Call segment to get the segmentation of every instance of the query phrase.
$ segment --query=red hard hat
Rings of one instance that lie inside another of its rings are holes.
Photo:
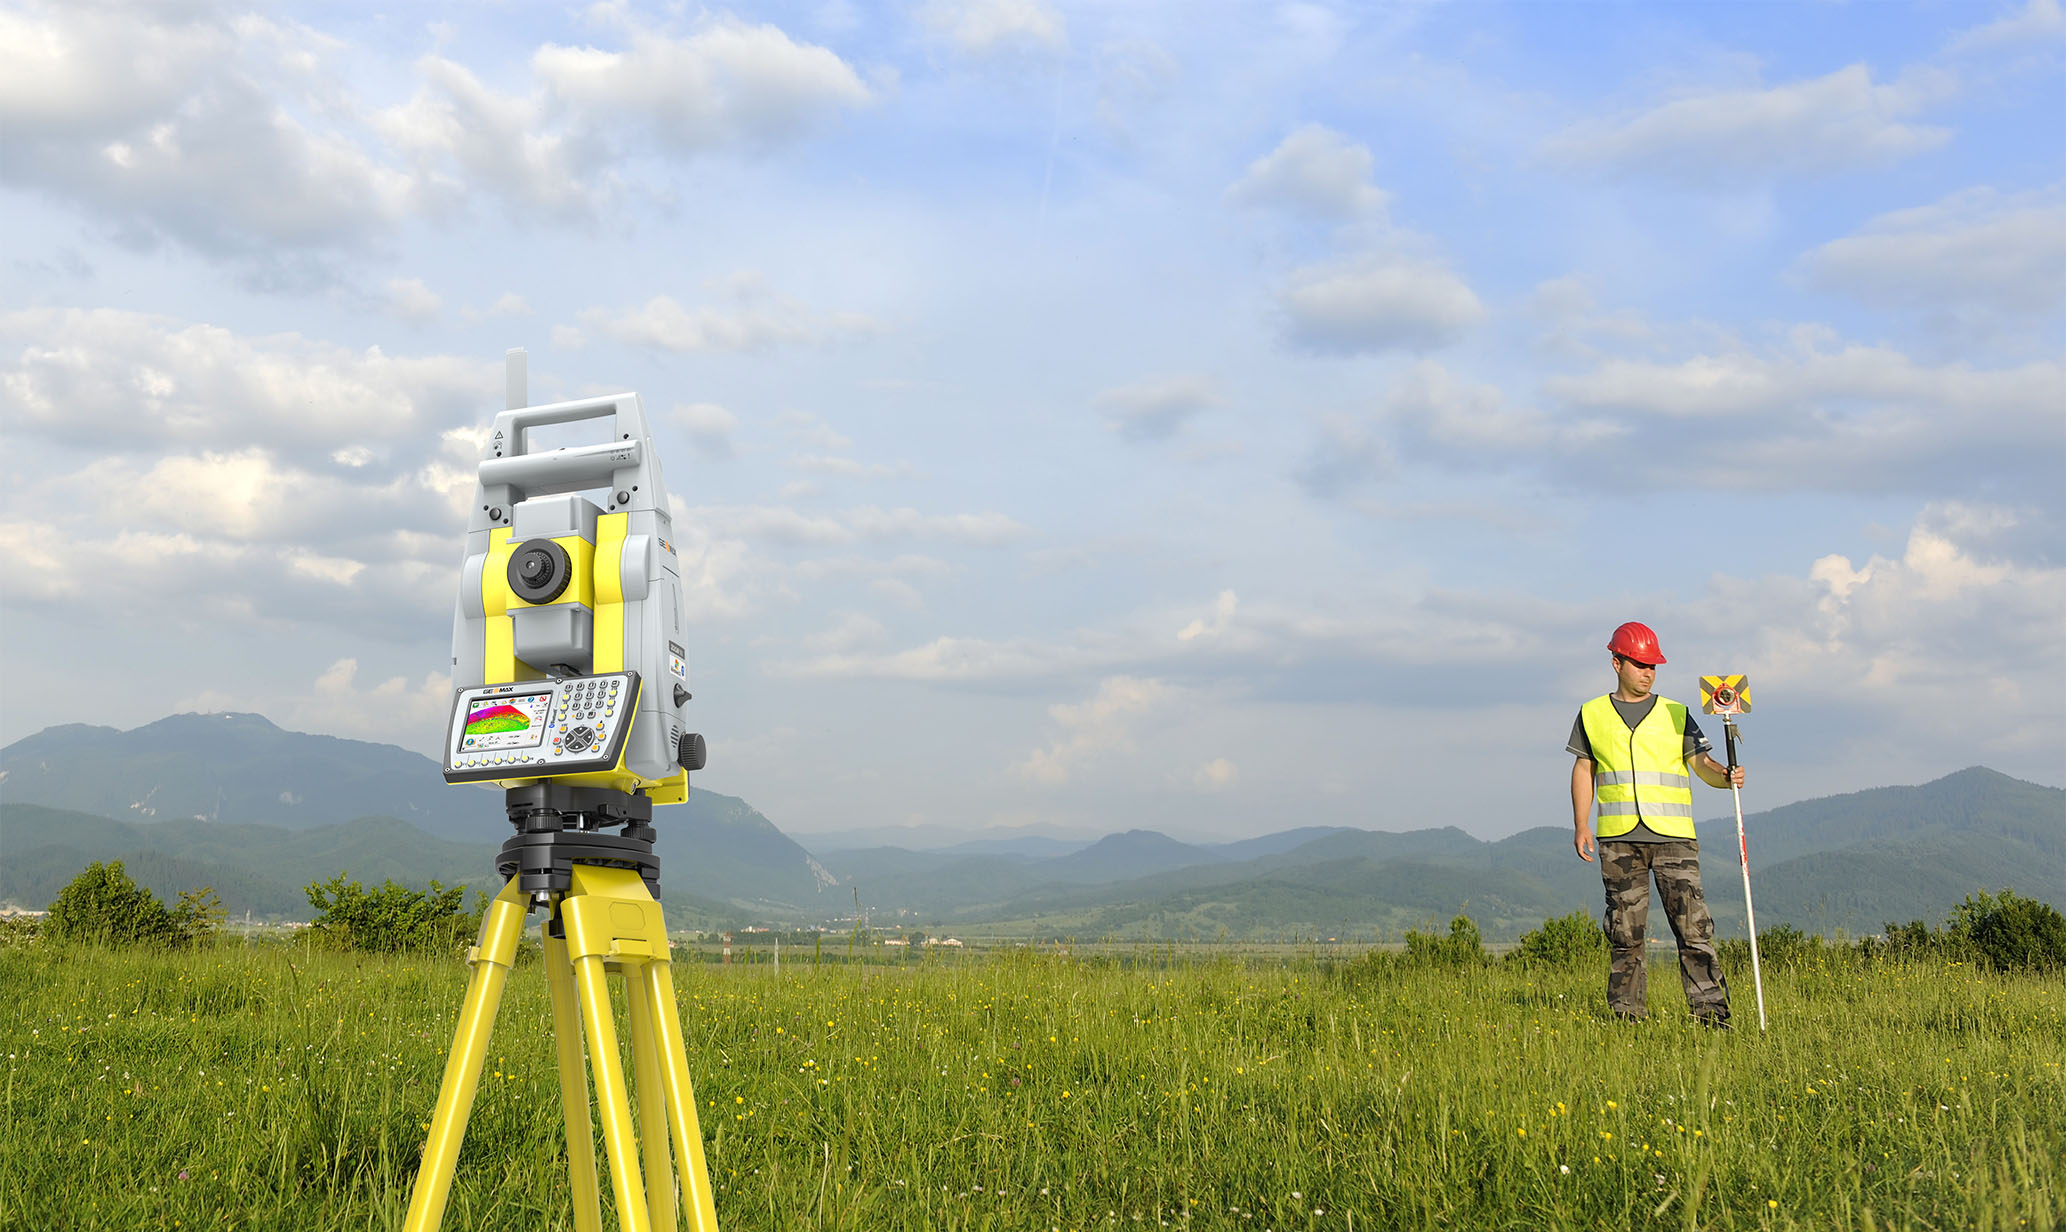
[[[1661,665],[1667,662],[1661,651],[1656,634],[1647,626],[1638,622],[1629,622],[1621,625],[1614,632],[1607,646],[1610,651],[1623,657],[1644,664]]]

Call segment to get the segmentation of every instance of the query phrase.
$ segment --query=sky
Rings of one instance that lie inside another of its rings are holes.
[[[1578,705],[1614,686],[1604,642],[1627,619],[1658,630],[1661,693],[1697,704],[1700,674],[1747,673],[1745,809],[1935,777],[1976,764],[2056,787],[2066,780],[2066,27],[2058,0],[1840,4],[798,2],[731,6],[4,2],[0,4],[0,744],[62,722],[132,728],[181,711],[257,711],[284,727],[438,751],[453,684],[446,671],[466,505],[510,347],[527,349],[532,402],[636,390],[655,429],[687,588],[694,715],[711,751],[697,785],[745,798],[792,835],[898,825],[1231,839],[1316,823],[1400,830],[1452,824],[1485,839],[1570,819],[1566,738]]]

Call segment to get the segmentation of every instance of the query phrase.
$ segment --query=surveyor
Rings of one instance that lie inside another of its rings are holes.
[[[1710,745],[1685,706],[1652,692],[1657,668],[1665,662],[1656,634],[1644,624],[1629,621],[1615,630],[1608,644],[1618,688],[1582,705],[1566,748],[1576,757],[1570,783],[1576,854],[1590,863],[1598,853],[1605,894],[1604,927],[1612,948],[1608,980],[1608,1006],[1620,1019],[1635,1020],[1647,1015],[1644,943],[1652,875],[1677,942],[1681,976],[1689,1008],[1699,1021],[1725,1029],[1729,1022],[1728,992],[1713,942],[1713,923],[1702,892],[1690,770],[1711,786],[1724,789],[1744,783],[1743,768],[1729,769],[1709,756]],[[1590,817],[1598,801],[1597,839]]]

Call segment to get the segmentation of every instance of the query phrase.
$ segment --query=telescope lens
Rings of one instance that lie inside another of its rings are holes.
[[[572,564],[564,548],[550,539],[531,539],[519,546],[510,559],[506,574],[512,591],[520,598],[529,603],[551,603],[565,591],[572,576]]]

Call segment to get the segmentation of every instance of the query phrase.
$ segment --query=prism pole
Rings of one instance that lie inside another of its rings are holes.
[[[1734,781],[1734,772],[1738,765],[1736,746],[1739,734],[1732,716],[1725,714],[1723,718],[1739,848],[1739,855],[1743,878],[1747,927],[1749,932],[1754,982],[1758,1006],[1760,1030],[1765,1031],[1767,1024],[1765,1004],[1762,989],[1761,970],[1747,858],[1747,840],[1743,819],[1740,790]]]

